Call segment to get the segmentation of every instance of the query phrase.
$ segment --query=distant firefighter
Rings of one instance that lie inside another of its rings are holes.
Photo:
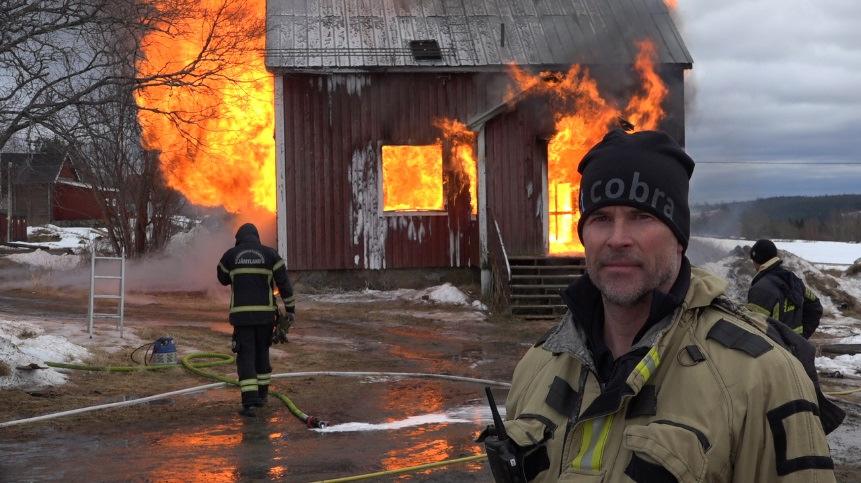
[[[269,348],[272,343],[287,342],[287,330],[294,320],[295,300],[284,261],[273,248],[262,245],[256,227],[252,224],[243,224],[236,233],[236,245],[224,253],[217,267],[218,280],[223,285],[232,285],[229,319],[234,328],[233,339],[242,404],[240,415],[254,417],[254,407],[262,407],[266,402],[271,375],[271,367],[269,359]],[[273,291],[276,286],[283,301],[284,311],[278,308]]]
[[[762,239],[757,241],[751,249],[750,256],[756,266],[758,271],[752,281],[748,294],[748,307],[752,310],[756,311],[780,321],[797,333],[809,339],[819,325],[823,310],[822,306],[816,295],[806,287],[800,278],[782,266],[782,261],[777,255],[777,250],[772,240]]]

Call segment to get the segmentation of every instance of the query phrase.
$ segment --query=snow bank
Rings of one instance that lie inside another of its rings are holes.
[[[69,270],[78,266],[81,261],[81,256],[65,254],[63,255],[54,255],[42,250],[37,250],[32,252],[8,255],[6,258],[17,263],[53,270]]]
[[[426,289],[426,293],[428,300],[439,303],[458,305],[469,305],[470,302],[467,296],[461,291],[450,283],[446,283],[444,284]]]
[[[839,344],[861,344],[861,335],[854,335],[852,336],[846,337],[841,339],[836,342]]]
[[[850,265],[861,256],[861,243],[795,240],[773,240],[778,249],[786,251],[815,264]],[[724,249],[728,252],[737,246],[750,247],[754,244],[755,240],[734,239],[701,237],[692,237],[692,238]]]
[[[63,337],[45,334],[43,329],[37,325],[20,321],[0,320],[0,361],[8,367],[12,374],[0,377],[0,389],[47,386],[63,384],[66,380],[65,375],[53,369],[20,370],[15,367],[33,364],[44,367],[46,361],[58,362],[81,361],[91,355],[84,347],[72,343]]]
[[[43,241],[26,243],[24,242],[16,242],[19,244],[46,247],[53,249],[69,249],[78,252],[89,246],[90,240],[99,237],[103,237],[105,234],[103,230],[87,227],[61,227],[50,224],[39,226],[31,226],[27,228],[28,236],[48,236],[60,239],[55,241]]]
[[[861,369],[861,354],[856,354],[850,355],[839,355],[833,358],[825,357],[816,357],[815,362],[817,370],[823,372],[832,372],[837,371],[845,375],[856,375]]]
[[[393,301],[397,300],[425,302],[470,307],[479,310],[487,310],[487,307],[478,300],[470,300],[469,296],[450,283],[443,284],[419,290],[413,289],[401,289],[384,291],[367,289],[360,291],[337,292],[310,294],[305,297],[316,301],[332,303],[371,303],[383,301]]]

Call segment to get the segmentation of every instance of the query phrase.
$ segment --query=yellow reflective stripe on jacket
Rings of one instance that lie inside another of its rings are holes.
[[[254,274],[272,276],[272,270],[263,268],[238,268],[230,271],[229,273],[232,279],[236,275]]]
[[[289,296],[291,297],[284,298],[283,301],[286,307],[291,307],[295,305],[295,296]]]
[[[275,263],[272,268],[272,271],[274,271],[280,268],[285,265],[285,261],[282,259]]]
[[[602,467],[602,460],[604,451],[614,419],[614,414],[589,420],[584,423],[584,428],[581,446],[577,455],[571,463],[572,468],[579,470],[600,470]]]
[[[770,315],[773,318],[779,320],[780,318],[780,302],[776,303]]]
[[[259,305],[253,305],[249,306],[242,306],[234,307],[230,309],[230,313],[250,312],[265,311],[273,311],[277,308],[273,305],[269,306]]]
[[[644,357],[637,365],[634,370],[642,376],[644,383],[649,380],[652,375],[660,364],[660,356],[657,350],[657,347],[652,347]]]
[[[800,334],[803,334],[803,327],[801,324],[800,326],[793,328],[793,332]]]
[[[229,274],[230,272],[223,264],[219,262],[218,267],[218,268],[224,272],[224,273]]]
[[[234,297],[233,290],[231,290],[230,313],[265,311],[275,311],[275,305],[271,290],[269,293],[269,305],[267,306],[258,305],[234,307]],[[229,272],[229,275],[232,281],[236,275],[263,275],[267,276],[267,286],[271,286],[273,274],[272,275],[272,270],[263,268],[237,268]]]

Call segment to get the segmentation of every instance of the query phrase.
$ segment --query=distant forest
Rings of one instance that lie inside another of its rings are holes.
[[[832,196],[802,197],[779,197],[760,199],[751,201],[696,205],[692,209],[691,230],[694,235],[725,237],[738,236],[750,239],[766,238],[844,241],[861,242],[861,195],[836,195]]]

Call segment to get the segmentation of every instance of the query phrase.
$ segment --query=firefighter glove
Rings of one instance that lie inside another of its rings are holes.
[[[295,319],[294,313],[288,312],[283,312],[279,310],[278,315],[276,319],[272,342],[275,344],[288,342],[287,334]]]

